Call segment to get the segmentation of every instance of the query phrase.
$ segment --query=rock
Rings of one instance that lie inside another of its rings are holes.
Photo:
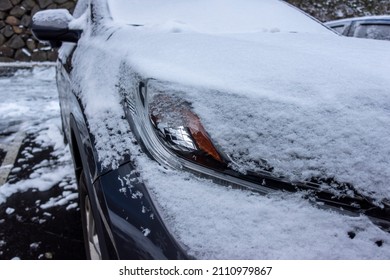
[[[34,16],[39,10],[40,12],[40,7],[37,5],[33,7],[31,11],[31,16]]]
[[[42,41],[38,42],[37,48],[40,50],[44,50],[48,49],[49,46],[50,48],[50,44],[46,42],[40,42]]]
[[[36,42],[33,39],[29,38],[31,39],[27,39],[26,43],[27,47],[30,51],[34,51],[37,47],[37,46]]]
[[[1,11],[0,12],[0,20],[4,20],[6,17],[6,13]]]
[[[21,5],[27,9],[25,10],[30,10],[36,6],[36,5],[35,1],[31,0],[24,0]]]
[[[36,52],[33,52],[32,55],[31,60],[34,61],[38,61],[40,62],[45,61],[47,60],[47,56],[45,52],[41,52],[40,51]]]
[[[8,25],[6,25],[2,31],[3,35],[8,38],[12,36],[13,35],[13,31],[12,26]]]
[[[15,60],[11,58],[5,57],[1,57],[0,55],[0,62],[11,63],[9,62],[14,62]]]
[[[12,27],[15,34],[22,34],[24,32],[24,28],[22,28],[18,26],[14,26]]]
[[[57,4],[53,3],[54,4],[50,4],[47,8],[48,9],[57,9],[58,8]]]
[[[0,11],[7,11],[11,9],[12,9],[13,5],[12,4],[9,0],[1,0],[0,3]]]
[[[16,16],[14,17],[20,18],[27,12],[25,8],[22,6],[16,6],[10,11],[10,15],[12,16]]]
[[[3,22],[5,21],[0,21],[0,31],[1,33],[1,29],[5,27],[7,25]]]
[[[8,16],[5,21],[7,24],[15,26],[16,25],[20,25],[20,20],[14,16]]]
[[[23,40],[24,42],[28,40],[26,39],[29,39],[31,36],[27,34],[21,34],[20,36]]]
[[[5,43],[6,39],[4,35],[0,34],[0,46],[1,46]]]
[[[22,17],[22,18],[20,22],[20,24],[24,26],[25,27],[29,27],[31,23],[31,16],[30,16],[26,14]]]
[[[63,4],[69,0],[53,0],[53,2],[59,4]]]
[[[67,2],[58,6],[60,7],[58,8],[66,9],[72,12],[74,8],[75,4],[72,2]]]
[[[10,0],[14,6],[18,5],[22,0]]]
[[[43,9],[49,6],[52,2],[51,0],[39,0],[37,1],[40,7],[41,8]]]
[[[47,57],[49,61],[56,61],[58,57],[58,52],[53,50],[47,53]]]
[[[14,53],[14,50],[12,48],[4,46],[5,47],[0,47],[0,57],[13,57]]]
[[[21,37],[17,35],[13,35],[10,40],[7,42],[7,46],[13,49],[19,49],[25,46],[25,43]]]
[[[20,49],[16,51],[15,55],[15,59],[18,61],[30,61],[31,59],[31,53],[27,50],[23,48],[24,49]]]

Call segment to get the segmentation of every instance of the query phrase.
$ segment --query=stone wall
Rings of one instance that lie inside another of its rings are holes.
[[[327,21],[345,18],[365,16],[374,15],[390,15],[390,0],[320,0],[285,0],[310,14],[321,21]]]
[[[55,61],[57,58],[57,52],[48,45],[37,41],[33,37],[30,29],[32,16],[39,10],[50,9],[64,8],[73,12],[74,7],[77,0],[0,0],[0,62],[27,61]]]

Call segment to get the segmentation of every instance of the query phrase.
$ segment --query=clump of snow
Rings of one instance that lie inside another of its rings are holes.
[[[35,250],[40,246],[40,242],[35,242],[30,244],[30,249]]]
[[[72,209],[76,209],[78,207],[78,203],[76,202],[69,204],[66,208],[67,212],[68,211]]]
[[[6,211],[4,212],[8,215],[10,215],[14,213],[15,211],[15,209],[10,207],[7,207]]]
[[[76,200],[77,200],[78,196],[78,194],[73,192],[63,192],[60,196],[51,198],[45,203],[40,205],[41,210],[42,209],[46,209],[58,206],[63,206],[68,204],[68,207],[67,205],[66,210],[68,210],[77,207],[77,203],[74,203],[70,204],[69,202]]]
[[[39,26],[43,26],[59,28],[65,28],[67,27],[69,23],[73,18],[67,9],[50,9],[49,10],[41,11],[37,13],[33,16],[32,21],[35,24]]]

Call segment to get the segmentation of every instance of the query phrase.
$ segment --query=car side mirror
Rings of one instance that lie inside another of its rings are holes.
[[[80,30],[69,29],[69,23],[74,19],[67,9],[50,9],[48,10],[40,11],[35,14],[32,19],[32,33],[38,40],[43,41],[49,41],[52,47],[60,47],[63,42],[72,42],[76,43],[79,39],[81,35],[82,31]]]

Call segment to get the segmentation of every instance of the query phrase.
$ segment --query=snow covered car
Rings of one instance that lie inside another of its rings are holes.
[[[60,46],[57,75],[64,134],[69,143],[79,184],[80,202],[87,254],[90,258],[149,259],[268,259],[390,259],[389,215],[390,181],[390,56],[386,42],[358,42],[338,35],[317,21],[282,1],[272,0],[166,0],[80,0],[72,17],[66,10],[50,10],[37,13],[33,19],[33,32],[37,38]]]
[[[390,16],[367,16],[365,17],[360,17],[344,19],[326,22],[325,24],[339,33],[345,36],[363,38],[383,40],[390,40]]]

